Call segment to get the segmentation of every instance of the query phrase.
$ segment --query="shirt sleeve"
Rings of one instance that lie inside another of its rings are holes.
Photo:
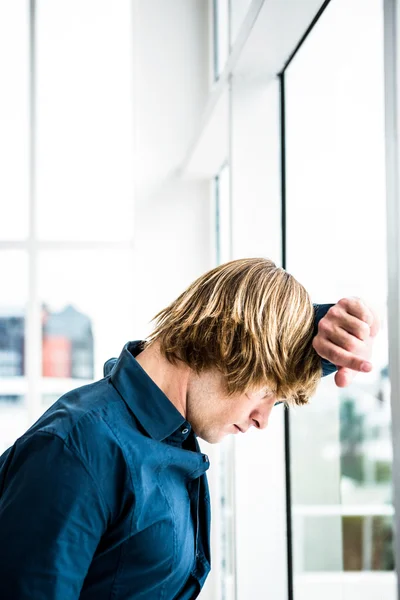
[[[314,318],[314,336],[317,335],[319,321],[325,316],[328,311],[335,304],[323,304],[319,305],[314,303],[315,320]],[[322,372],[322,377],[329,375],[337,371],[337,367],[329,361],[325,359],[321,358]]]
[[[106,528],[108,511],[98,486],[79,455],[56,435],[40,432],[21,438],[12,449],[3,468],[7,470],[0,493],[0,598],[7,600],[77,600],[86,575],[100,539]]]

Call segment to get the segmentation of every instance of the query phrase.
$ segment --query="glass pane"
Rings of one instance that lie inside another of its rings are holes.
[[[21,404],[23,401],[24,396],[15,394],[3,395],[5,394],[1,395],[0,396],[0,405],[4,406],[7,405],[9,406]]]
[[[311,514],[311,510],[303,512],[299,506],[294,512],[294,519],[297,535],[295,539],[296,563],[305,572],[324,572],[341,570],[341,556],[339,566],[337,562],[337,554],[335,550],[343,536],[343,570],[348,571],[391,571],[394,567],[393,529],[392,515],[373,516],[368,514],[364,515],[347,515],[340,517],[341,527],[337,526],[338,515],[325,514],[332,511],[320,511],[321,515]],[[327,546],[324,553],[315,552],[315,547]],[[341,512],[336,506],[336,512]],[[327,539],[330,543],[326,544]]]
[[[233,439],[227,439],[215,447],[210,447],[209,452],[215,452],[215,467],[214,476],[217,480],[211,480],[210,485],[211,494],[215,499],[214,511],[218,522],[214,530],[215,547],[211,549],[215,554],[216,567],[215,572],[218,577],[218,591],[217,596],[222,600],[235,600],[235,576],[235,516],[234,467],[235,469]],[[228,165],[224,165],[215,179],[214,191],[215,195],[215,215],[216,265],[229,261],[231,256],[230,179],[230,170]]]
[[[364,515],[360,516],[345,516],[342,523],[344,547],[344,569],[347,571],[392,571],[394,567],[393,524],[393,518],[390,516],[379,516]]]
[[[17,438],[21,436],[29,428],[28,412],[24,404],[23,396],[18,396],[18,400],[5,400],[3,403],[3,397],[0,395],[0,455],[12,445],[13,445]]]
[[[133,129],[131,1],[127,0],[116,2],[109,0],[39,0],[37,9],[37,169],[38,234],[41,239],[56,240],[130,240],[133,235]]]
[[[223,264],[231,259],[231,221],[230,198],[230,171],[229,166],[225,165],[221,170],[216,179],[216,225],[217,233],[216,237],[217,257],[217,264]]]
[[[334,572],[342,569],[342,559],[341,552],[337,548],[341,549],[341,518],[336,516],[330,516],[330,517],[315,515],[310,516],[307,512],[304,514],[299,507],[293,511],[294,539],[294,544],[296,567],[297,572],[301,571],[306,572]],[[324,547],[324,552],[316,552],[314,549]],[[329,540],[328,545],[325,541]]]
[[[379,597],[389,600],[395,599],[395,577],[393,572],[391,471],[392,465],[387,339],[387,303],[384,132],[383,8],[381,0],[334,0],[327,8],[286,72],[287,224],[287,267],[308,289],[314,302],[335,302],[345,296],[358,296],[376,308],[381,317],[382,328],[375,345],[373,373],[358,376],[348,388],[337,388],[332,377],[324,380],[310,406],[292,412],[292,451],[295,597],[320,598],[320,572],[327,572],[324,582],[327,592],[356,600]],[[360,571],[356,582],[347,571]]]
[[[295,573],[299,574],[307,572],[324,571],[334,572],[341,571],[343,566],[342,547],[341,515],[339,511],[327,521],[324,517],[324,507],[328,508],[340,505],[340,430],[338,401],[334,383],[330,380],[322,380],[318,392],[310,407],[299,408],[291,411],[291,464],[293,515],[293,534],[294,544],[293,553]]]
[[[0,378],[5,380],[2,388],[4,392],[4,386],[9,378],[22,378],[25,374],[25,321],[27,297],[28,293],[27,287],[28,283],[28,265],[26,253],[19,251],[2,251],[0,255],[0,272],[2,280],[6,284],[2,286],[0,302]]]
[[[42,394],[42,402],[43,406],[47,409],[48,408],[57,401],[62,393],[61,390],[59,394],[48,394],[46,393]]]
[[[124,345],[133,336],[133,269],[132,253],[128,251],[61,251],[41,252],[39,262],[39,291],[43,309],[43,321],[42,372],[47,381],[42,381],[43,403],[48,404],[57,395],[82,384],[82,380],[99,379],[103,377],[103,364],[108,358],[119,355]]]
[[[225,66],[229,53],[229,0],[214,0],[214,70],[215,78],[218,79]]]
[[[221,443],[220,452],[220,488],[221,492],[220,505],[221,558],[221,600],[235,600],[235,540],[234,533],[235,529],[234,524],[235,517],[234,506],[234,452],[233,439],[228,438]]]
[[[0,252],[0,269],[1,279],[3,283],[0,301],[0,439],[0,455],[29,427],[28,414],[26,403],[27,383],[25,376],[25,328],[28,291],[28,258],[25,252],[7,250]]]
[[[0,239],[6,240],[27,238],[29,214],[28,209],[29,187],[29,3],[25,0],[0,0],[0,77],[1,83],[0,106],[0,203],[3,208],[0,223]]]

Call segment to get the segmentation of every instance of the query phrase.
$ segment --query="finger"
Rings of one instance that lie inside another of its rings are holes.
[[[355,355],[361,356],[366,354],[367,348],[366,341],[362,341],[357,337],[350,334],[346,331],[340,327],[335,327],[328,333],[326,333],[325,338],[330,342],[334,344]]]
[[[319,323],[318,331],[329,336],[333,333],[334,330],[338,327],[337,323],[340,323],[340,327],[352,335],[363,341],[367,340],[370,335],[370,328],[368,324],[358,318],[351,315],[342,307],[336,305],[329,310],[325,318],[321,319]]]
[[[360,298],[353,297],[351,298],[343,298],[339,300],[338,305],[345,309],[349,313],[353,316],[365,322],[370,326],[374,323],[374,316],[372,312],[369,308]]]
[[[335,382],[338,387],[345,387],[349,385],[350,385],[357,373],[353,370],[341,367],[336,373],[335,376]]]
[[[364,358],[358,357],[333,343],[329,339],[324,339],[320,336],[316,336],[313,341],[313,346],[316,351],[321,357],[326,359],[338,367],[345,367],[356,371],[367,372],[372,371],[372,364]]]
[[[377,311],[370,307],[370,309],[374,317],[374,321],[371,327],[370,328],[370,333],[371,337],[375,337],[378,333],[380,329],[380,319],[378,315]]]

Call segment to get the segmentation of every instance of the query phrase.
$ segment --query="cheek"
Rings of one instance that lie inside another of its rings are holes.
[[[229,416],[229,420],[233,423],[242,422],[245,420],[247,420],[251,412],[252,412],[254,403],[250,402],[248,398],[243,398],[241,397],[237,399],[231,399],[226,411],[226,416]]]

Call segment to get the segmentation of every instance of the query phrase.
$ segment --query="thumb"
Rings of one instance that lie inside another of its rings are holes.
[[[338,367],[338,370],[335,375],[335,382],[338,387],[345,387],[349,385],[353,380],[357,373],[357,371],[344,367]]]

